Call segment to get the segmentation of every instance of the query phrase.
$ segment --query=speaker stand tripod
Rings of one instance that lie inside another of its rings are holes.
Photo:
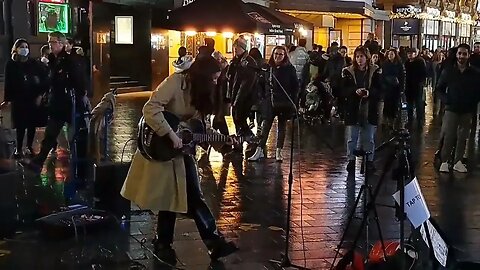
[[[342,259],[337,266],[335,264],[340,254],[340,250],[343,246],[345,242],[347,234],[351,228],[352,222],[355,217],[355,212],[359,205],[360,199],[364,197],[364,205],[363,214],[360,226],[356,232],[352,246],[344,257],[347,260],[353,257],[354,250],[355,250],[364,230],[367,230],[365,248],[366,254],[368,254],[369,245],[368,224],[371,212],[373,213],[384,256],[386,259],[386,249],[384,243],[383,235],[380,224],[380,221],[375,203],[385,179],[386,174],[395,159],[393,158],[388,159],[383,169],[377,185],[373,191],[369,180],[369,169],[367,165],[368,156],[372,154],[364,151],[356,153],[362,155],[364,160],[362,168],[365,174],[365,182],[361,187],[351,211],[347,220],[346,228],[343,233],[339,244],[337,247],[335,255],[330,270],[332,270],[336,267],[340,270],[342,266],[346,267],[349,262]]]

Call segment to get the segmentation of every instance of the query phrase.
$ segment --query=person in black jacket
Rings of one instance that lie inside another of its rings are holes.
[[[369,33],[367,37],[367,39],[364,45],[364,47],[365,47],[369,50],[370,54],[379,54],[381,47],[378,42],[379,41],[375,40],[375,34],[373,33]]]
[[[382,80],[384,87],[384,108],[383,113],[385,118],[384,122],[388,129],[394,129],[394,122],[398,112],[399,108],[399,103],[401,95],[405,89],[405,69],[403,65],[396,49],[391,48],[387,52],[387,60],[384,61],[382,67]]]
[[[56,144],[57,137],[65,123],[71,124],[73,118],[72,113],[73,97],[75,100],[75,109],[77,115],[83,116],[87,109],[88,100],[86,96],[85,81],[85,71],[83,63],[76,62],[74,57],[65,51],[66,42],[66,37],[61,32],[53,32],[48,35],[48,42],[52,52],[49,56],[50,84],[51,91],[50,95],[48,108],[49,112],[49,118],[45,132],[45,136],[42,142],[40,153],[31,160],[25,160],[21,162],[39,173],[50,151]],[[79,118],[76,124],[77,130],[86,126],[85,121],[81,121],[83,117]]]
[[[346,108],[345,118],[348,162],[347,171],[351,174],[355,169],[355,155],[354,153],[357,148],[360,133],[361,135],[361,149],[369,153],[367,163],[369,171],[375,170],[373,165],[375,144],[374,140],[376,128],[378,124],[378,107],[381,97],[381,87],[380,83],[381,69],[377,66],[369,63],[370,58],[370,54],[367,48],[360,46],[355,49],[353,65],[346,68],[342,71],[342,93],[346,100]]]
[[[233,119],[235,126],[237,135],[249,136],[253,135],[246,120],[255,101],[255,96],[256,94],[254,90],[257,78],[256,71],[257,65],[254,59],[247,53],[247,41],[243,38],[239,37],[233,44],[235,56],[231,63],[227,72],[227,77],[229,81],[229,88],[227,93],[227,97],[231,102]],[[239,151],[242,149],[238,147],[235,149]]]
[[[278,116],[276,155],[276,159],[279,163],[283,160],[282,151],[286,133],[286,122],[291,118],[294,111],[298,93],[299,93],[299,82],[296,73],[295,67],[290,63],[286,48],[282,46],[276,46],[273,51],[269,61],[270,69],[270,74],[266,74],[270,93],[266,92],[266,100],[269,101],[265,103],[266,110],[262,127],[261,139],[255,153],[247,160],[252,161],[256,161],[264,157],[264,150],[274,118]]]
[[[30,154],[34,154],[32,147],[35,135],[37,122],[35,117],[38,111],[43,93],[47,92],[46,79],[46,75],[45,71],[37,61],[29,57],[29,43],[24,39],[18,39],[14,44],[11,51],[11,57],[8,61],[5,68],[5,95],[2,107],[11,104],[11,111],[13,126],[16,130],[16,146],[15,157],[20,158],[23,154],[23,144],[25,133],[27,129],[27,150]]]
[[[466,143],[471,126],[472,116],[476,112],[478,103],[480,100],[480,93],[477,86],[480,85],[480,71],[472,66],[469,62],[470,52],[470,46],[467,44],[460,44],[457,49],[457,61],[453,67],[446,67],[443,71],[436,86],[436,90],[438,95],[445,105],[445,112],[442,124],[442,133],[444,137],[444,143],[441,152],[441,157],[442,163],[440,167],[440,172],[446,173],[450,172],[449,161],[455,144],[455,156],[453,162],[453,169],[458,172],[463,173],[467,173],[467,169],[462,160],[465,151]]]
[[[478,41],[474,43],[474,49],[472,54],[470,57],[470,63],[472,66],[477,68],[480,69],[480,41],[479,43]]]
[[[414,108],[416,109],[417,120],[419,125],[423,123],[425,112],[424,86],[426,79],[427,73],[425,61],[420,57],[417,56],[417,49],[413,48],[409,48],[407,52],[408,59],[405,63],[406,77],[406,88],[405,92],[407,100],[408,106],[408,119],[410,123],[413,122],[413,118]]]
[[[214,116],[212,127],[217,130],[222,134],[228,136],[229,134],[228,126],[226,122],[225,117],[230,115],[230,104],[226,102],[226,96],[228,84],[226,73],[228,69],[228,61],[219,51],[215,51],[213,55],[215,59],[219,64],[221,71],[220,77],[218,79],[213,98],[214,110],[213,112]],[[225,146],[225,148],[231,148],[231,146]]]
[[[332,93],[335,98],[337,98],[337,104],[339,116],[343,119],[345,109],[344,108],[344,101],[341,94],[341,79],[342,69],[348,66],[346,55],[346,48],[339,48],[331,45],[331,55],[327,62],[325,67],[324,76],[329,83],[332,90]],[[341,50],[344,53],[340,53]]]
[[[249,127],[253,129],[255,125],[255,117],[257,121],[257,135],[261,134],[261,127],[263,119],[262,116],[262,110],[263,102],[265,94],[265,83],[264,72],[257,72],[256,75],[257,77],[253,92],[258,93],[254,96],[255,102],[252,107],[249,119],[250,120]],[[249,54],[255,61],[259,69],[260,68],[265,68],[267,64],[266,64],[264,59],[259,49],[257,48],[252,48],[249,53]]]

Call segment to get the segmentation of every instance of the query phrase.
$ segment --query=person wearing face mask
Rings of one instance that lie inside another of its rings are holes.
[[[51,52],[51,51],[48,45],[44,45],[41,47],[40,54],[41,52],[40,62],[44,64],[44,65],[48,67],[49,60],[48,57]]]
[[[37,114],[36,116],[37,120],[36,127],[45,127],[48,120],[48,95],[50,89],[46,89],[46,93],[42,96],[42,100]],[[49,77],[49,60],[48,58],[51,52],[51,51],[48,45],[41,46],[40,53],[41,57],[39,58],[38,63],[42,70],[44,75],[43,79],[48,85]],[[54,150],[58,147],[55,146],[51,154],[57,154]]]
[[[26,129],[27,131],[27,154],[33,154],[33,143],[36,129],[35,116],[41,101],[41,96],[46,90],[46,83],[44,79],[46,76],[37,61],[29,57],[29,43],[24,39],[18,39],[14,44],[11,51],[11,58],[7,63],[5,69],[5,93],[4,100],[1,105],[2,109],[11,104],[11,111],[13,126],[16,130],[16,144],[15,157],[19,158],[23,156],[23,143]]]
[[[86,124],[83,117],[84,113],[88,111],[88,99],[86,95],[85,69],[83,64],[77,61],[76,58],[66,52],[65,47],[67,42],[65,35],[59,32],[53,32],[48,34],[48,41],[51,51],[49,58],[49,68],[50,78],[49,82],[50,92],[48,110],[49,117],[45,132],[45,136],[42,142],[40,153],[32,159],[26,159],[22,160],[23,164],[30,169],[38,173],[40,172],[47,157],[52,148],[56,145],[58,135],[65,124],[71,124],[72,118],[72,106],[73,108],[72,95],[75,99],[75,109],[77,117],[76,122],[76,130],[77,136],[80,129],[85,130]],[[83,156],[87,148],[86,147],[78,147],[78,153],[79,159]],[[85,170],[79,168],[78,179],[84,177]]]
[[[216,260],[229,255],[237,250],[235,244],[226,240],[218,230],[215,219],[207,205],[201,190],[198,171],[194,155],[188,154],[181,154],[167,162],[146,159],[138,150],[134,156],[127,176],[121,191],[122,196],[137,204],[143,209],[158,211],[158,218],[156,234],[154,241],[154,252],[161,259],[171,264],[176,264],[176,255],[172,247],[177,213],[183,213],[194,219],[198,230],[212,260]],[[165,79],[152,94],[143,108],[143,115],[146,123],[160,136],[165,136],[171,139],[174,147],[178,149],[183,147],[182,141],[165,119],[163,111],[167,111],[175,115],[188,125],[188,120],[193,119],[202,120],[214,111],[213,98],[209,99],[213,92],[221,72],[218,63],[214,57],[197,59],[190,68],[180,73],[174,73]]]

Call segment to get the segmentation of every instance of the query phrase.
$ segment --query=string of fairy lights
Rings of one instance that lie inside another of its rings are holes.
[[[426,20],[437,20],[456,23],[461,24],[466,24],[475,25],[478,18],[477,13],[473,16],[469,14],[465,13],[460,13],[460,16],[457,16],[456,12],[452,11],[444,10],[442,13],[439,9],[428,7],[424,10],[418,7],[409,6],[409,7],[402,8],[398,9],[390,14],[390,19],[408,19],[412,18]]]

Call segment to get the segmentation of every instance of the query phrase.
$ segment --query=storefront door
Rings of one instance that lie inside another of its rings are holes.
[[[394,35],[393,38],[392,43],[393,47],[399,48],[400,47],[404,47],[417,48],[418,42],[418,35]]]

